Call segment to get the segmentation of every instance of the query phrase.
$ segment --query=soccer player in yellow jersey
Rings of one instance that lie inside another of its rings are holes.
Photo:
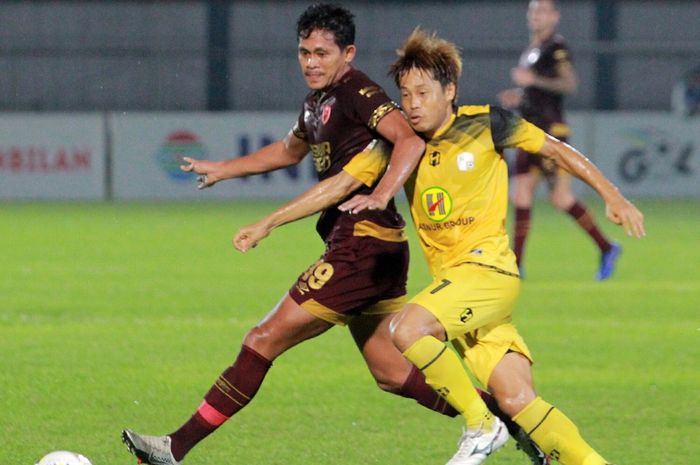
[[[507,110],[488,106],[456,106],[457,85],[461,70],[461,59],[455,45],[417,28],[399,51],[399,57],[391,68],[391,73],[400,89],[402,105],[414,130],[426,139],[426,151],[422,157],[392,157],[389,167],[371,195],[354,197],[339,207],[345,211],[381,210],[408,179],[406,190],[419,239],[433,275],[433,282],[417,295],[393,318],[391,326],[393,340],[404,356],[425,374],[427,382],[464,416],[467,427],[460,441],[458,451],[448,465],[477,465],[506,441],[507,435],[500,420],[492,415],[476,392],[457,355],[445,343],[451,341],[475,377],[493,393],[500,408],[528,433],[542,450],[565,465],[603,465],[607,463],[580,435],[576,426],[559,410],[536,395],[533,385],[531,371],[532,355],[510,320],[520,284],[514,253],[510,250],[505,229],[508,183],[506,163],[502,154],[504,148],[520,148],[546,157],[591,185],[606,202],[608,218],[624,227],[628,234],[638,237],[644,236],[643,216],[582,154]]]
[[[404,305],[409,257],[403,219],[392,205],[381,211],[368,211],[360,215],[341,213],[336,205],[356,193],[370,193],[388,162],[390,150],[411,151],[418,157],[423,153],[424,143],[413,131],[397,106],[377,84],[352,65],[356,53],[354,15],[344,8],[328,4],[313,4],[306,8],[297,21],[298,59],[303,76],[309,90],[293,128],[286,137],[246,156],[218,162],[186,158],[182,169],[202,175],[200,187],[209,187],[223,180],[272,170],[298,163],[311,151],[319,183],[307,193],[257,223],[239,231],[234,241],[238,250],[247,251],[281,224],[322,211],[316,229],[326,245],[323,255],[302,274],[268,314],[246,333],[235,361],[220,374],[190,418],[172,433],[161,436],[142,435],[132,430],[123,430],[122,439],[128,448],[141,462],[156,465],[179,465],[193,448],[239,414],[255,397],[274,361],[296,345],[324,333],[336,325],[346,325],[377,384],[384,390],[416,400],[422,406],[451,417],[458,415],[457,411],[426,383],[423,373],[405,359],[393,343],[389,329],[390,318]],[[535,463],[542,463],[527,437],[517,435],[518,442]]]

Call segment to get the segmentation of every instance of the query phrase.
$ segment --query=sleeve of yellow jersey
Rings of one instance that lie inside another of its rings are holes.
[[[494,146],[499,153],[506,148],[519,148],[531,153],[538,153],[543,147],[545,140],[545,132],[541,129],[510,111],[496,106],[490,106],[491,129]]]
[[[391,146],[384,141],[375,139],[363,150],[354,156],[343,168],[343,170],[364,184],[370,187],[382,176],[389,162],[391,151]]]

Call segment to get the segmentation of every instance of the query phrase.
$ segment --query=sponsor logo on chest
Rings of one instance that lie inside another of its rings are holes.
[[[475,167],[475,157],[473,153],[469,152],[463,152],[457,155],[457,164],[458,170],[463,172],[472,171]]]

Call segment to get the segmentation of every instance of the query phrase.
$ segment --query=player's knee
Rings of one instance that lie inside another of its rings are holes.
[[[497,396],[496,400],[500,409],[505,413],[512,418],[522,411],[525,407],[533,401],[537,397],[533,389],[520,389],[516,391],[502,393]]]
[[[373,373],[374,375],[377,386],[383,391],[396,394],[400,392],[402,388],[405,381],[405,373],[403,377],[390,373],[385,372],[381,373]]]
[[[270,331],[263,327],[259,326],[256,326],[249,330],[244,339],[242,344],[260,353],[265,353],[269,352],[270,347],[273,343]]]
[[[575,198],[571,194],[558,192],[551,192],[549,199],[553,207],[560,211],[567,211],[575,202]]]
[[[528,193],[520,193],[516,192],[513,197],[513,205],[517,208],[530,208],[532,204],[532,196]]]
[[[432,335],[431,328],[425,325],[417,325],[409,324],[404,321],[397,324],[392,324],[390,328],[392,341],[397,348],[402,352],[404,352],[422,337]]]

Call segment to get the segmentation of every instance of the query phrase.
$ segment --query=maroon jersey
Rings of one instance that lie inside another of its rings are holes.
[[[522,53],[519,63],[519,67],[528,68],[540,76],[553,78],[558,76],[560,66],[570,63],[570,54],[564,38],[558,34],[554,34],[537,47],[530,46]],[[545,131],[549,131],[552,124],[564,122],[563,113],[563,95],[534,87],[526,87],[524,91],[523,100],[520,107],[520,111],[523,117]]]
[[[323,180],[339,173],[350,160],[368,146],[374,139],[382,138],[376,131],[376,127],[384,116],[398,107],[386,94],[382,88],[361,72],[353,68],[328,89],[313,91],[307,95],[297,123],[293,130],[295,135],[309,144],[319,180]],[[333,206],[323,211],[317,223],[317,231],[325,241],[329,240],[331,233],[337,230],[352,231],[355,224],[361,221],[369,221],[385,228],[402,228],[405,223],[398,213],[392,200],[385,211],[366,211],[353,215],[342,212]],[[372,193],[374,186],[363,185],[349,196]]]

